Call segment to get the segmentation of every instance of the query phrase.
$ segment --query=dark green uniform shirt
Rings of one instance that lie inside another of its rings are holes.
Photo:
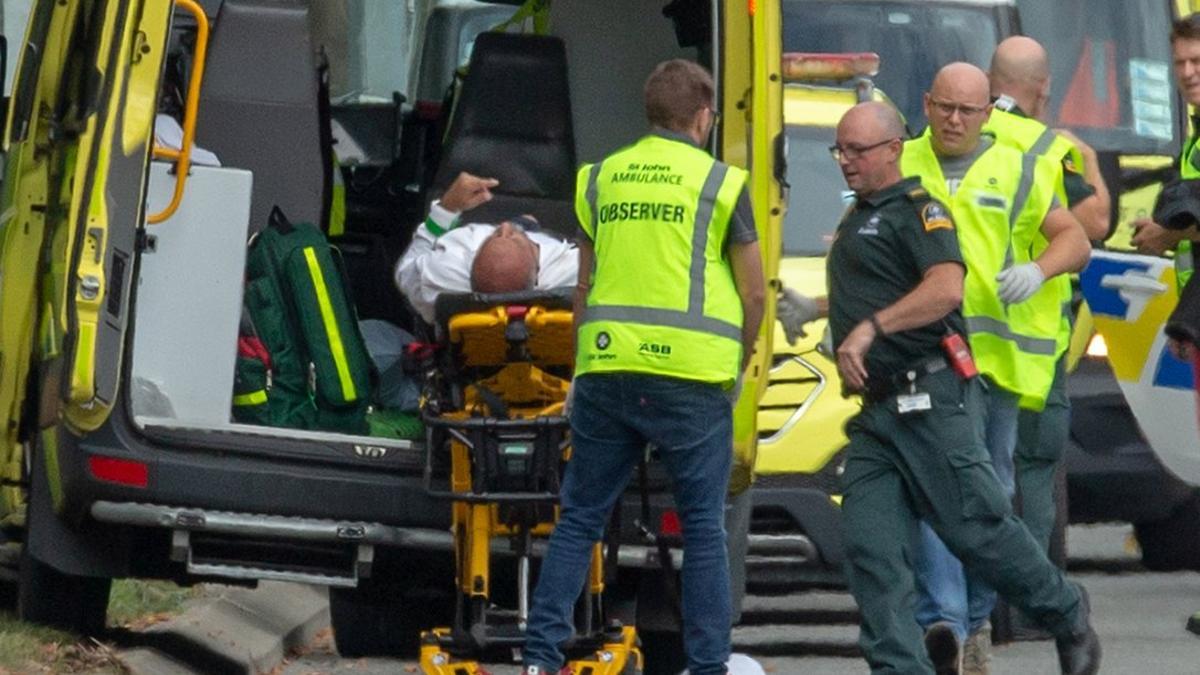
[[[837,229],[827,262],[830,322],[834,345],[839,345],[853,328],[871,315],[896,302],[915,288],[932,265],[948,262],[963,263],[950,211],[921,187],[919,178],[910,177],[859,200],[846,214]],[[965,335],[965,325],[959,308],[931,325],[877,337],[866,356],[868,377],[879,382],[924,359],[942,354],[941,339],[951,330]]]

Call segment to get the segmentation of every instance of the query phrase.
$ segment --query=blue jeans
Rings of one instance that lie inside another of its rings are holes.
[[[923,519],[920,526],[914,561],[917,588],[916,619],[924,629],[936,622],[949,622],[961,642],[971,633],[978,630],[988,619],[996,603],[996,592],[979,578],[967,571]],[[1017,440],[1019,397],[989,382],[985,399],[984,438],[997,478],[1010,501],[1015,493],[1014,452]]]
[[[593,544],[601,539],[610,510],[621,495],[648,444],[655,445],[673,480],[675,504],[682,524],[684,559],[681,570],[683,635],[689,670],[694,675],[724,675],[730,652],[731,630],[731,596],[724,524],[724,506],[732,459],[732,418],[730,401],[717,385],[634,373],[584,375],[575,380],[571,418],[573,454],[566,468],[561,493],[561,511],[534,591],[523,661],[556,673],[565,662],[560,646],[573,635],[572,610],[583,589]]]

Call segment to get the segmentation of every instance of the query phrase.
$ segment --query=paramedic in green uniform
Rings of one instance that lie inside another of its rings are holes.
[[[994,108],[983,130],[994,134],[999,142],[1010,144],[1023,151],[1051,158],[1064,164],[1059,197],[1082,224],[1090,240],[1101,241],[1107,237],[1111,215],[1111,200],[1099,170],[1096,151],[1068,132],[1052,130],[1040,121],[1046,112],[1051,82],[1048,55],[1037,41],[1025,36],[1013,36],[1002,41],[994,52],[989,73]],[[1020,410],[1017,445],[1014,455],[1015,479],[1021,505],[1021,516],[1039,543],[1048,550],[1055,523],[1054,477],[1069,436],[1070,406],[1066,390],[1066,352],[1057,362],[1054,380],[1043,411]],[[1062,284],[1064,310],[1069,312],[1072,290],[1068,284]]]
[[[897,113],[884,103],[873,102],[856,105],[840,121],[832,152],[857,200],[838,226],[828,261],[830,322],[839,372],[847,391],[863,396],[863,410],[846,424],[849,443],[843,481],[843,519],[847,550],[847,577],[862,616],[860,643],[873,673],[933,673],[923,646],[923,632],[915,620],[912,550],[918,520],[924,518],[963,562],[1055,635],[1063,673],[1095,673],[1100,663],[1099,641],[1089,622],[1086,595],[1052,565],[1013,512],[994,472],[975,419],[982,414],[982,383],[978,377],[966,377],[969,366],[953,367],[942,342],[964,340],[965,324],[960,310],[965,271],[950,210],[927,194],[917,179],[902,179],[898,166],[904,128]]]
[[[1013,36],[1002,41],[995,49],[988,74],[994,108],[982,131],[996,135],[997,141],[1061,163],[1063,168],[1058,198],[1082,224],[1089,240],[1102,241],[1108,237],[1111,218],[1111,198],[1101,174],[1095,150],[1068,131],[1051,129],[1042,121],[1049,112],[1051,77],[1048,54],[1040,42],[1025,36]],[[1062,470],[1061,461],[1070,433],[1070,404],[1066,388],[1067,350],[1056,363],[1054,378],[1043,411],[1023,409],[1019,412],[1017,442],[1013,457],[1015,484],[1020,506],[1020,516],[1040,544],[1049,551],[1058,513],[1056,498],[1056,477]],[[985,672],[991,626],[985,623],[982,630],[973,632],[964,648],[964,674]],[[1059,284],[1063,312],[1070,318],[1073,289],[1065,281]],[[1070,322],[1062,324],[1064,343],[1070,339]],[[991,610],[989,602],[977,611]]]

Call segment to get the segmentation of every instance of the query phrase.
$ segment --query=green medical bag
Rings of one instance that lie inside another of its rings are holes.
[[[268,226],[251,240],[247,256],[244,307],[254,332],[269,352],[269,384],[265,409],[238,411],[235,403],[235,419],[256,420],[275,426],[366,434],[369,429],[365,418],[370,398],[371,364],[361,335],[339,253],[316,226],[309,223],[290,223],[278,207],[272,210]],[[244,384],[261,380],[257,366],[239,358],[238,381]],[[251,398],[240,398],[245,405],[262,405]]]

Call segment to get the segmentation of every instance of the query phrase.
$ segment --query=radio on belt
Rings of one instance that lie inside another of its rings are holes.
[[[942,339],[941,343],[951,368],[963,379],[969,379],[979,374],[969,347],[962,335],[958,333],[949,333]]]

